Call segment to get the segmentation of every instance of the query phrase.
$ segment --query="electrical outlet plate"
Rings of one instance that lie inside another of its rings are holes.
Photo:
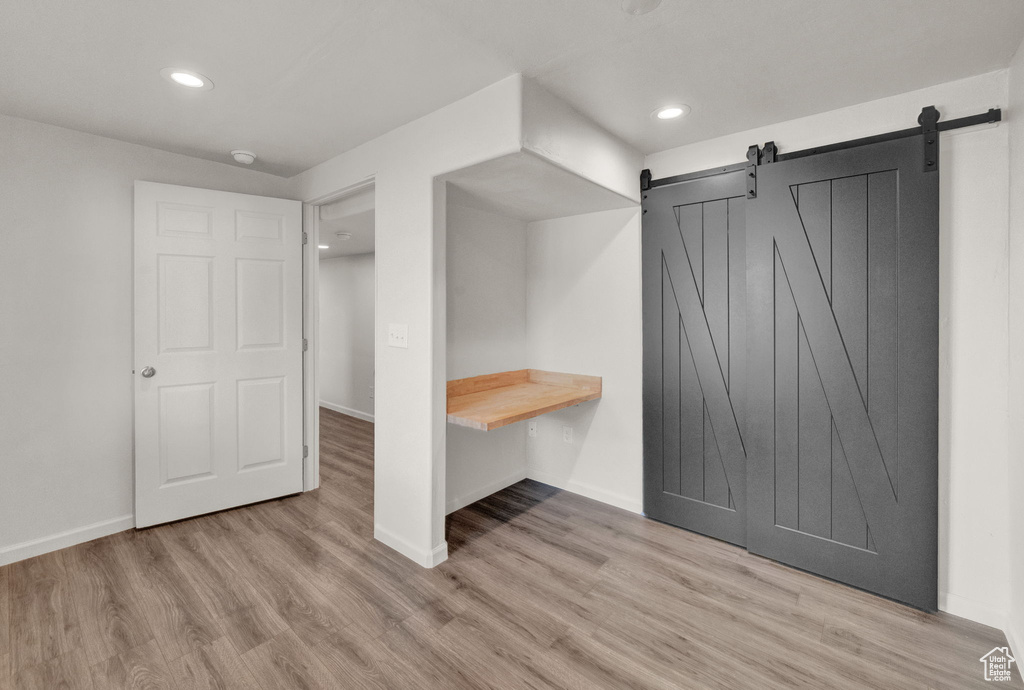
[[[538,434],[538,426],[536,420],[530,420],[528,423],[528,435],[535,438]]]
[[[570,426],[562,426],[563,437],[563,441],[567,444],[573,444],[573,428]]]
[[[388,345],[391,347],[404,348],[408,348],[408,324],[389,323],[388,328]]]

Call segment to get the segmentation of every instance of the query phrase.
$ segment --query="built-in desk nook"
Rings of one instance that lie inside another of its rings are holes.
[[[445,509],[450,513],[526,478],[576,490],[588,490],[592,476],[601,482],[619,472],[615,458],[624,436],[620,427],[623,419],[636,419],[630,431],[640,433],[639,420],[623,411],[640,407],[640,395],[623,398],[622,393],[639,380],[640,365],[624,364],[616,353],[628,344],[620,335],[639,332],[639,299],[621,285],[639,285],[639,213],[637,202],[530,151],[523,150],[445,174],[444,196],[435,209],[445,225],[445,363],[446,401],[443,437],[445,453]],[[634,257],[627,262],[637,272],[626,275],[606,270],[623,255]]]
[[[488,431],[554,411],[600,398],[602,389],[602,377],[570,374],[529,369],[522,369],[448,381],[447,386],[447,418],[449,423],[483,431]]]

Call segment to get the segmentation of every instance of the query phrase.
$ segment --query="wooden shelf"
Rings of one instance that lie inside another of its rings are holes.
[[[529,369],[525,369],[447,381],[447,420],[452,424],[487,431],[584,402],[600,398],[602,394],[602,377],[568,374]]]

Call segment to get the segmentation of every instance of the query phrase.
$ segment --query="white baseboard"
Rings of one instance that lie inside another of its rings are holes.
[[[321,400],[318,405],[333,411],[373,423],[374,421],[374,415],[340,405]]]
[[[642,514],[642,500],[629,497],[629,496],[591,485],[555,475],[536,468],[527,468],[527,478],[595,500],[638,514]]]
[[[1007,644],[1010,645],[1010,655],[1018,659],[1024,656],[1024,647],[1019,647],[1018,644],[1024,641],[1024,637],[1021,638],[1020,631],[1015,631],[1013,626],[1007,626],[1007,630],[1003,631],[1007,638]],[[1017,666],[1018,672],[1020,669],[1020,664],[1018,661]],[[1024,677],[1024,671],[1020,674]]]
[[[127,530],[132,529],[135,525],[134,515],[127,515],[69,530],[45,537],[0,548],[0,567],[9,564]]]
[[[446,540],[429,551],[422,550],[414,546],[403,538],[376,524],[374,530],[374,538],[409,559],[426,568],[432,568],[448,559],[448,546]]]
[[[938,607],[942,611],[986,625],[1000,629],[1005,630],[1007,623],[1005,608],[975,601],[955,594],[940,591],[938,598]]]
[[[1017,660],[1024,659],[1024,647],[1018,645],[1024,645],[1024,631],[1019,627],[1014,626],[1012,619],[1004,630],[1012,654]],[[1018,662],[1017,667],[1019,672],[1022,664]]]
[[[432,550],[430,556],[430,565],[426,567],[434,567],[447,560],[448,558],[448,546],[446,540]]]
[[[446,513],[449,514],[456,511],[518,482],[526,478],[527,474],[525,469],[521,469],[487,485],[471,491],[459,496],[451,497],[447,497],[446,504]]]

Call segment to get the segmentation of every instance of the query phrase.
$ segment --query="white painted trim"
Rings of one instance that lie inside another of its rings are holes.
[[[374,415],[350,408],[345,406],[339,405],[322,400],[319,403],[320,406],[339,413],[350,416],[373,423],[374,421]]]
[[[1024,643],[1024,630],[1015,629],[1011,622],[1004,631],[1006,637],[1011,651],[1011,655],[1019,660],[1024,658],[1024,647],[1018,646]],[[1020,670],[1020,661],[1018,661],[1017,667],[1019,672],[1024,675]]]
[[[134,515],[126,515],[120,517],[61,532],[56,534],[2,548],[0,552],[0,566],[6,565],[113,534],[134,528],[135,524]]]
[[[528,474],[524,468],[508,475],[505,477],[490,483],[485,486],[470,491],[460,496],[452,497],[448,497],[446,504],[446,514],[449,514],[493,494],[526,478]]]
[[[565,490],[638,514],[642,514],[642,501],[606,489],[570,479],[558,477],[550,473],[534,468],[527,468],[526,476],[530,479],[546,484],[553,487]]]
[[[426,568],[432,568],[448,559],[448,546],[445,540],[429,552],[418,549],[405,540],[379,525],[374,526],[374,538],[407,558]]]
[[[446,540],[432,550],[430,557],[431,559],[429,567],[434,567],[447,560],[448,558],[448,546]]]
[[[938,606],[939,610],[989,626],[1004,630],[1007,624],[1006,612],[1002,608],[979,602],[954,594],[940,591],[938,597]]]
[[[308,340],[309,348],[304,354],[303,396],[304,418],[304,442],[309,448],[309,454],[304,463],[303,478],[303,491],[312,491],[320,486],[319,470],[320,462],[319,446],[320,430],[319,406],[320,390],[318,373],[320,342],[319,317],[319,263],[318,248],[320,232],[319,206],[359,193],[375,184],[375,177],[371,176],[352,185],[303,202],[303,230],[308,233],[308,242],[303,253],[303,337]]]
[[[303,491],[310,491],[319,487],[319,451],[320,423],[318,402],[320,395],[319,377],[317,372],[319,363],[319,263],[318,259],[319,215],[316,206],[304,202],[303,207],[303,231],[308,234],[307,244],[303,248],[303,337],[309,342],[309,347],[303,354],[303,374],[304,443],[308,448],[308,455],[303,459]]]

